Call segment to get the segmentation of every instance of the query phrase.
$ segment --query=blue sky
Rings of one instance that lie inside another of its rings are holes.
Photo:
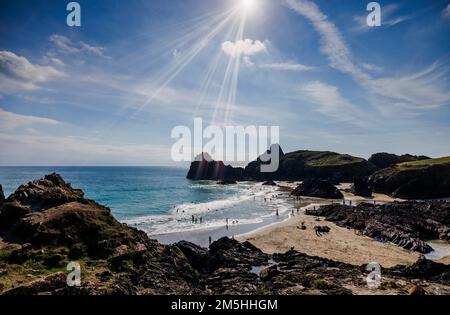
[[[167,0],[137,1],[90,0],[79,1],[82,11],[82,26],[73,28],[66,25],[66,0],[3,0],[0,7],[0,165],[173,165],[169,152],[175,140],[170,138],[172,128],[178,125],[192,126],[194,117],[201,117],[208,123],[219,124],[280,126],[280,142],[285,151],[301,149],[330,150],[367,157],[376,152],[424,154],[435,157],[450,155],[450,1],[379,1],[382,8],[382,27],[369,28],[366,23],[368,1],[352,0],[315,1],[299,0],[254,0],[254,5],[244,13],[240,0]]]

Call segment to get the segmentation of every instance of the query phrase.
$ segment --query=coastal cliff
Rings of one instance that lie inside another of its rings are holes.
[[[145,233],[118,222],[111,214],[110,209],[84,197],[84,193],[68,184],[58,174],[52,174],[40,179],[21,186],[9,197],[0,208],[0,293],[10,295],[50,294],[61,295],[82,295],[87,294],[104,295],[165,294],[364,294],[368,292],[367,285],[363,280],[367,275],[365,268],[316,257],[311,257],[293,250],[283,254],[267,255],[248,242],[240,243],[235,240],[223,238],[215,242],[207,249],[184,241],[171,245],[163,245],[149,238]],[[450,294],[450,266],[444,265],[426,260],[420,260],[412,266],[400,266],[383,270],[384,285],[379,289],[388,294],[406,294],[411,286],[425,286],[424,292],[433,293],[438,288],[442,294]],[[82,270],[81,286],[69,287],[66,282],[66,266],[71,261],[80,263]]]
[[[230,180],[266,181],[281,180],[292,181],[313,178],[329,180],[336,182],[344,181],[351,182],[356,177],[367,176],[373,173],[376,169],[376,167],[364,159],[345,154],[341,154],[333,152],[309,151],[298,151],[285,154],[279,145],[275,145],[263,155],[271,154],[272,150],[279,150],[280,161],[278,171],[271,173],[267,173],[261,172],[261,164],[268,159],[261,157],[250,163],[244,170],[225,165],[221,162],[212,161],[208,162],[203,158],[192,163],[188,175],[188,179],[219,180],[225,179]]]
[[[445,158],[433,159],[410,162],[400,163],[374,173],[369,179],[369,184],[375,192],[386,194],[399,198],[406,199],[421,199],[444,198],[450,197],[450,156]]]
[[[450,197],[450,157],[434,159],[424,156],[416,156],[407,154],[399,156],[394,154],[382,153],[373,154],[369,160],[349,155],[323,151],[298,151],[285,154],[279,145],[275,145],[264,154],[270,154],[272,150],[279,150],[280,161],[278,171],[271,173],[261,172],[262,159],[260,158],[248,164],[244,169],[227,166],[222,162],[208,161],[203,158],[192,163],[187,176],[188,179],[199,180],[254,181],[301,181],[309,179],[326,180],[334,184],[345,182],[353,183],[352,190],[355,194],[370,198],[373,192],[385,194],[396,198],[407,199],[421,199],[444,198]]]

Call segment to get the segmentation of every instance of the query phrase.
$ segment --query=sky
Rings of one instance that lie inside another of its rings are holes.
[[[1,0],[0,5],[0,165],[180,165],[172,161],[170,153],[174,142],[170,132],[176,126],[192,126],[195,117],[203,118],[205,125],[280,126],[280,145],[287,152],[301,149],[328,150],[365,157],[377,152],[408,153],[437,157],[450,156],[450,1],[407,0],[403,1],[380,1],[382,22],[381,27],[369,27],[366,22],[368,1],[354,0],[254,0],[247,4],[240,0],[80,0],[82,27],[69,27],[66,22],[68,0]]]

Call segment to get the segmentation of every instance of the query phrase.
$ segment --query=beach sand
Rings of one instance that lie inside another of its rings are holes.
[[[236,238],[241,241],[248,241],[265,252],[269,254],[286,252],[292,248],[298,251],[312,256],[316,256],[330,259],[355,265],[365,265],[372,262],[376,262],[385,267],[392,267],[396,265],[409,265],[415,263],[419,257],[418,253],[406,250],[391,244],[383,244],[363,235],[357,235],[355,231],[350,229],[340,227],[330,222],[326,222],[321,218],[305,215],[302,210],[300,213],[295,212],[294,216],[281,223],[271,225],[238,237]],[[331,231],[319,237],[315,234],[314,227],[318,225],[331,227]],[[395,200],[388,196],[376,194],[371,201],[382,202],[391,202]],[[344,198],[357,202],[365,201],[363,199],[346,192]],[[348,188],[349,184],[343,184],[337,187],[343,190]],[[306,230],[299,229],[303,222],[306,226]],[[318,204],[323,204],[325,200],[319,200]],[[319,205],[311,205],[307,208],[311,208]]]
[[[263,228],[245,235],[239,236],[237,239],[241,241],[248,241],[265,252],[271,254],[285,252],[292,248],[298,251],[312,256],[316,256],[330,259],[355,265],[365,265],[372,262],[376,262],[385,267],[391,267],[397,265],[409,265],[415,263],[419,257],[417,253],[403,249],[394,245],[377,242],[368,237],[358,235],[352,230],[339,227],[332,223],[323,221],[317,222],[315,217],[306,215],[301,213],[284,222]],[[316,225],[327,226],[331,228],[330,233],[326,233],[319,237],[315,234],[314,228]],[[307,229],[303,230],[299,229],[303,221]]]

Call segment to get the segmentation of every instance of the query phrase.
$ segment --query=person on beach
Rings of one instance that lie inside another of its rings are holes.
[[[292,209],[291,214],[291,216],[294,216],[294,209]]]
[[[229,224],[229,219],[227,217],[226,219],[226,224],[227,228]]]
[[[211,246],[212,242],[212,238],[213,237],[209,236],[209,246]]]
[[[203,220],[202,216],[201,218],[200,216],[200,224],[202,224]]]
[[[279,217],[279,211],[277,207],[276,212],[276,216]]]
[[[192,223],[195,223],[195,218],[193,214],[192,217]]]

